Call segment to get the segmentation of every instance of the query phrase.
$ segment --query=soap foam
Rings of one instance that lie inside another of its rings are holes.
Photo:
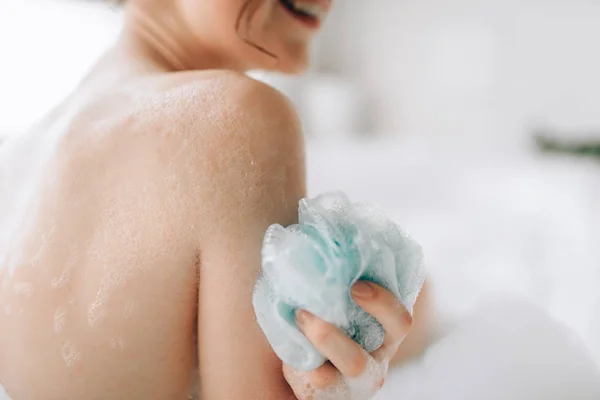
[[[122,336],[117,336],[111,337],[110,344],[111,348],[115,350],[120,351],[124,350],[125,346],[125,342]]]
[[[421,248],[378,208],[367,205],[350,203],[343,193],[333,193],[301,201],[299,209],[299,224],[285,228],[279,225],[273,225],[266,231],[262,252],[262,274],[255,287],[253,303],[258,322],[275,352],[284,363],[298,370],[311,371],[324,363],[325,359],[306,338],[296,326],[294,317],[296,309],[303,309],[338,327],[368,352],[376,351],[383,343],[385,333],[382,326],[359,306],[350,295],[351,286],[359,280],[367,280],[381,285],[390,291],[411,314],[425,277]]]
[[[18,282],[13,285],[13,290],[15,294],[15,295],[19,296],[23,295],[29,297],[33,296],[34,288],[33,284],[26,282]]]
[[[288,379],[292,380],[291,385],[298,391],[302,399],[321,400],[337,400],[341,399],[354,400],[363,400],[372,398],[382,387],[388,371],[389,363],[389,358],[383,358],[379,360],[369,356],[365,370],[359,376],[353,377],[339,377],[338,371],[338,382],[332,382],[323,388],[315,387],[315,385],[311,380],[311,374],[320,372],[291,371],[291,375],[286,373]]]
[[[57,334],[62,332],[65,326],[66,322],[66,311],[64,308],[60,307],[56,310],[54,317],[54,330]]]
[[[61,354],[66,366],[69,367],[73,367],[81,358],[81,354],[78,350],[74,343],[68,341],[63,344],[61,351]]]

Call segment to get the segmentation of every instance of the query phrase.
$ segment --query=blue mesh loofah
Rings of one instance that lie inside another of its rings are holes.
[[[350,289],[357,280],[367,280],[382,285],[392,292],[407,309],[411,312],[424,280],[423,258],[420,246],[403,233],[395,223],[382,211],[372,206],[360,204],[351,204],[343,193],[330,193],[311,199],[302,199],[299,209],[299,223],[286,228],[279,225],[272,225],[265,234],[262,252],[262,273],[255,287],[253,303],[258,322],[274,350],[282,361],[296,369],[308,371],[318,368],[325,360],[297,328],[294,318],[295,309],[304,309],[344,330],[350,337],[370,352],[380,347],[383,341],[384,333],[381,325],[354,302],[350,294]]]

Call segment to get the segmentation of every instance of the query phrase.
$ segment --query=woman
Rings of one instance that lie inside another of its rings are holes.
[[[29,132],[0,147],[0,381],[12,399],[181,399],[198,395],[203,399],[270,399],[369,398],[382,384],[388,361],[412,326],[411,318],[387,291],[373,285],[359,285],[355,292],[357,302],[381,322],[387,333],[384,349],[370,356],[332,326],[308,314],[298,313],[299,326],[330,362],[315,371],[303,374],[281,365],[255,322],[251,302],[252,287],[258,275],[262,235],[271,223],[294,224],[299,200],[305,196],[303,142],[299,122],[289,102],[275,90],[246,76],[244,70],[260,68],[292,73],[302,71],[308,63],[308,46],[331,5],[329,0],[126,0],[126,23],[118,43],[103,56],[77,90]],[[399,350],[406,355],[422,344],[424,335],[415,329]]]

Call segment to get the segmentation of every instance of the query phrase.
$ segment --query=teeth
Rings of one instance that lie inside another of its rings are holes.
[[[293,5],[296,10],[315,18],[320,18],[325,15],[325,10],[318,4],[299,1],[294,1]]]

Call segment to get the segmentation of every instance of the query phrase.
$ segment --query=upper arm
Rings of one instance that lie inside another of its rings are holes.
[[[268,226],[274,222],[286,225],[296,222],[298,201],[305,195],[303,142],[298,121],[289,103],[273,89],[254,82],[247,82],[245,86],[235,88],[237,107],[223,120],[218,121],[219,135],[207,157],[201,163],[213,181],[206,184],[210,187],[202,194],[207,210],[202,216],[201,259],[198,314],[198,343],[202,396],[208,400],[219,399],[236,399],[261,400],[294,398],[283,378],[280,362],[273,352],[256,322],[252,305],[252,291],[260,270],[262,238]]]

